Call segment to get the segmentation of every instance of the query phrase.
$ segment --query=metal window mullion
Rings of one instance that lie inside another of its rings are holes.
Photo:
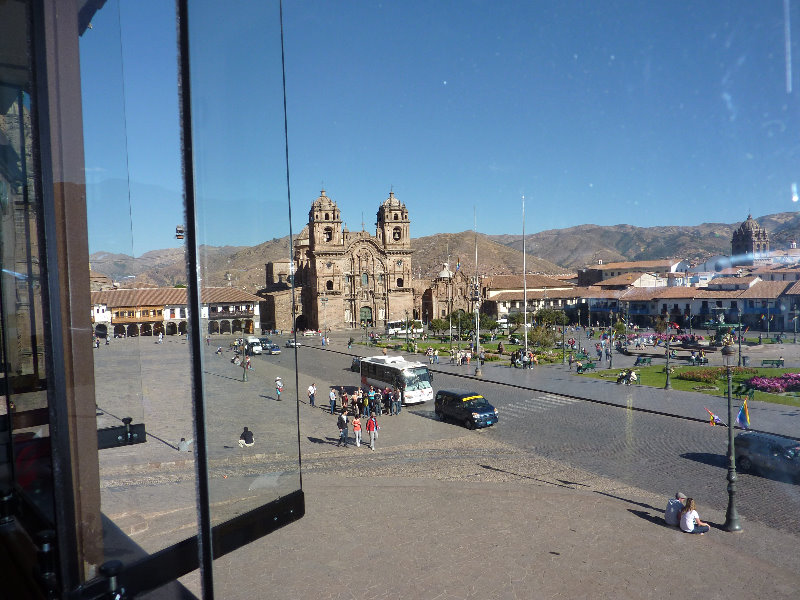
[[[181,138],[186,219],[187,295],[190,310],[188,316],[191,372],[196,448],[196,472],[198,511],[198,535],[199,557],[204,599],[213,600],[213,545],[210,508],[204,384],[202,366],[202,342],[200,332],[200,292],[198,280],[198,261],[192,130],[190,48],[188,15],[189,11],[187,0],[178,0],[176,4],[178,25],[179,91]]]

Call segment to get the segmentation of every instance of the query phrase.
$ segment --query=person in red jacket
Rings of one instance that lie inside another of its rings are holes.
[[[369,433],[370,439],[370,446],[371,450],[375,451],[375,444],[377,437],[377,433],[379,429],[375,413],[373,412],[367,422],[366,428]]]

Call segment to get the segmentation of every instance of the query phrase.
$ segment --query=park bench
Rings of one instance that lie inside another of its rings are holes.
[[[652,358],[650,357],[646,357],[638,356],[634,364],[634,366],[640,366],[651,365]]]
[[[575,357],[578,360],[588,360],[589,358],[590,357],[586,354],[581,352],[576,354]]]
[[[692,357],[691,356],[687,359],[691,366],[692,365],[697,365],[708,364],[708,358],[699,356]]]
[[[781,367],[785,365],[784,359],[765,359],[760,362],[762,367],[768,366]]]
[[[577,367],[577,373],[581,374],[582,373],[590,369],[596,369],[596,364],[593,362],[587,362],[587,363],[581,365],[581,366]]]

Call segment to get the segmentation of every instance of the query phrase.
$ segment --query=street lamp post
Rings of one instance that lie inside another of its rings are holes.
[[[732,395],[732,364],[735,351],[733,347],[725,345],[721,351],[727,374],[727,393],[728,415],[727,428],[728,426],[728,448],[727,452],[728,466],[727,480],[728,500],[725,523],[723,529],[730,532],[741,532],[742,529],[735,503],[736,484],[737,478],[735,459],[735,451]]]
[[[608,368],[611,369],[613,368],[613,352],[614,348],[613,344],[614,340],[614,325],[613,327],[614,319],[614,313],[612,310],[610,313],[610,320],[609,343],[608,364]]]
[[[405,310],[405,314],[406,320],[405,324],[406,336],[406,351],[408,351],[409,347],[409,327],[410,325],[408,317],[408,310]]]
[[[794,329],[793,344],[797,343],[796,337],[797,338],[797,304],[793,305],[793,317]]]
[[[670,336],[668,332],[666,343],[666,380],[665,384],[664,389],[667,390],[671,389],[670,356]]]
[[[562,364],[566,364],[566,357],[565,336],[566,322],[566,318],[564,318],[561,325],[562,333]]]
[[[742,338],[741,319],[742,313],[740,308],[737,312],[738,316],[738,367],[744,366],[742,364]]]

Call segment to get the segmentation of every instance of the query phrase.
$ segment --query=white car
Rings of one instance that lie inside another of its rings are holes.
[[[317,335],[317,332],[313,330],[306,330],[304,331],[303,331],[302,335],[306,337],[310,336],[314,336]]]
[[[289,348],[293,348],[300,347],[301,343],[300,342],[296,342],[294,338],[291,338],[286,341],[285,347]]]

